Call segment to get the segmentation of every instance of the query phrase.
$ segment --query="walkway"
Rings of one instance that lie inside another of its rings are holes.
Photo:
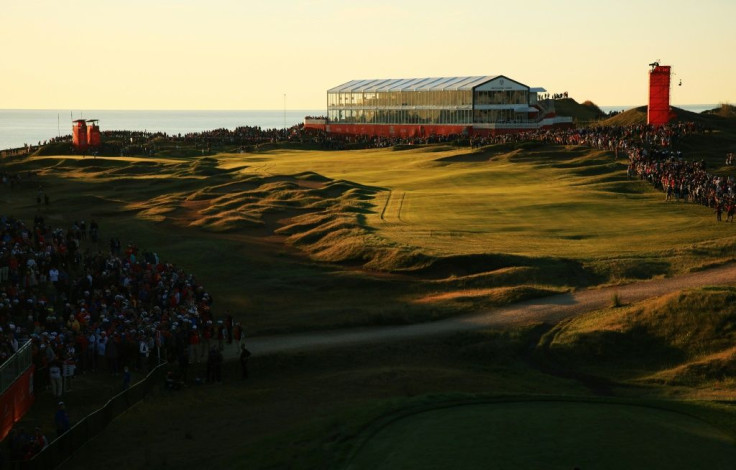
[[[494,327],[504,327],[538,322],[555,323],[570,317],[610,306],[615,293],[623,304],[632,303],[689,288],[736,283],[736,264],[728,264],[723,266],[670,278],[650,280],[624,285],[585,290],[526,301],[481,313],[427,323],[396,326],[368,327],[272,336],[254,337],[248,340],[247,347],[255,356],[297,349],[340,346],[387,341],[396,341]],[[235,357],[234,350],[227,349],[227,357]]]

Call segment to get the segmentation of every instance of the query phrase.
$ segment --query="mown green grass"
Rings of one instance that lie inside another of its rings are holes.
[[[448,158],[466,153],[467,149],[431,153],[421,150],[398,152],[375,150],[356,152],[281,152],[274,154],[259,154],[258,161],[248,171],[265,174],[287,174],[310,170],[331,178],[339,178],[386,189],[374,198],[374,210],[364,218],[366,225],[391,242],[419,247],[426,252],[439,256],[474,253],[503,253],[542,257],[546,256],[567,257],[590,262],[626,257],[671,259],[674,251],[678,254],[676,270],[697,262],[686,256],[690,247],[706,241],[733,247],[736,240],[730,226],[717,223],[708,209],[690,204],[665,203],[663,195],[640,181],[626,181],[623,163],[613,161],[613,155],[591,151],[582,158],[569,159],[568,151],[578,154],[579,149],[552,147],[527,154],[515,151],[497,156],[490,161],[447,163]],[[588,175],[592,163],[598,164],[597,175]]]
[[[578,468],[638,468],[655,469],[731,468],[736,452],[732,437],[717,428],[692,417],[660,409],[602,402],[528,401],[515,403],[469,404],[428,410],[396,420],[374,434],[350,461],[346,468],[353,470],[363,469],[524,468],[567,469]]]

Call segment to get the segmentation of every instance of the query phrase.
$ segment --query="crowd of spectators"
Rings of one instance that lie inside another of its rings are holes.
[[[682,158],[680,154],[671,150],[663,149],[656,149],[634,148],[629,153],[630,163],[628,169],[629,177],[636,176],[646,181],[666,193],[665,200],[686,201],[700,204],[712,209],[716,215],[717,221],[722,221],[725,212],[727,221],[733,222],[736,199],[736,182],[732,176],[720,176],[708,173],[706,164],[703,160],[699,161],[688,161]]]
[[[261,145],[280,143],[306,145],[312,145],[328,150],[339,150],[347,148],[380,148],[401,145],[415,145],[454,141],[464,137],[460,135],[439,135],[400,137],[357,136],[328,134],[323,131],[305,128],[302,123],[288,128],[281,129],[275,128],[265,129],[258,126],[241,126],[232,130],[224,128],[207,131],[172,135],[162,132],[126,131],[103,131],[103,142],[108,152],[123,156],[130,155],[143,155],[154,156],[160,149],[173,146],[178,149],[190,148],[209,154],[214,149],[230,148],[242,151],[249,151]],[[71,144],[71,136],[66,136],[66,140]]]
[[[567,99],[568,97],[568,92],[564,91],[566,92],[558,93],[552,93],[554,94],[547,93],[541,94],[539,98],[542,99],[551,99],[556,100]]]
[[[37,214],[32,223],[0,214],[0,363],[4,362],[29,340],[34,367],[34,389],[37,394],[49,391],[58,399],[71,390],[75,375],[88,373],[121,375],[124,367],[144,373],[152,366],[164,360],[178,364],[185,369],[192,363],[207,361],[212,349],[222,350],[234,341],[233,354],[239,351],[243,336],[242,328],[229,313],[219,316],[212,310],[213,298],[195,277],[172,264],[161,261],[156,253],[142,250],[132,243],[122,246],[118,238],[112,237],[108,246],[100,237],[100,228],[95,221],[76,221],[67,229],[49,226],[43,216]]]
[[[12,353],[24,339],[31,339],[39,378],[52,362],[73,358],[78,372],[101,370],[117,373],[127,364],[138,371],[148,366],[152,359],[178,359],[186,355],[190,361],[198,362],[206,359],[210,345],[223,348],[223,342],[231,343],[235,325],[231,314],[216,318],[211,309],[213,299],[193,275],[160,260],[156,253],[144,252],[132,243],[123,248],[118,238],[110,238],[109,250],[92,252],[89,247],[99,247],[99,228],[96,222],[76,221],[69,229],[51,228],[40,215],[35,217],[32,225],[11,217],[0,216],[0,327],[3,333],[1,346],[4,354]]]
[[[732,222],[736,211],[736,182],[733,176],[721,176],[708,173],[704,159],[688,161],[676,147],[682,137],[707,131],[703,127],[691,122],[676,122],[661,126],[641,125],[597,127],[555,130],[540,130],[515,134],[508,134],[471,139],[471,145],[476,146],[501,143],[536,141],[550,144],[569,145],[581,145],[615,152],[616,156],[623,155],[629,159],[627,173],[630,178],[637,177],[648,182],[665,193],[666,200],[691,202],[701,204],[712,209],[716,215],[717,221],[722,221],[725,213],[726,221]],[[726,166],[734,162],[732,154],[726,154]]]
[[[616,156],[623,155],[629,159],[627,173],[630,178],[637,177],[648,182],[665,193],[665,200],[685,201],[701,204],[712,209],[716,215],[717,221],[722,221],[724,213],[727,221],[732,221],[736,210],[736,182],[733,176],[720,176],[707,172],[705,160],[686,160],[680,151],[676,150],[678,142],[685,136],[706,131],[703,127],[691,122],[677,122],[661,126],[642,125],[597,127],[554,130],[541,130],[516,134],[509,134],[473,139],[472,144],[476,146],[498,143],[521,142],[532,141],[562,145],[581,145],[615,152]],[[729,153],[725,163],[729,164]]]

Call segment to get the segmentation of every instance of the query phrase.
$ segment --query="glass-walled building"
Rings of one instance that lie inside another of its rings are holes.
[[[510,129],[535,128],[548,111],[537,99],[537,93],[545,90],[540,88],[532,88],[503,76],[475,76],[466,77],[354,80],[327,90],[327,119],[322,122],[305,122],[306,127],[316,127],[323,125],[328,132],[373,135],[420,135],[445,134],[505,128]]]

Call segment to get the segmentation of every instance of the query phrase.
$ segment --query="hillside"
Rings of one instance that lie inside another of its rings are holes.
[[[728,104],[721,104],[721,106],[710,110],[704,111],[703,114],[723,117],[724,118],[736,118],[736,106]]]
[[[712,387],[711,394],[717,389],[731,389],[735,383],[733,377],[736,370],[736,350],[733,345],[736,338],[736,311],[734,302],[736,291],[733,287],[713,287],[676,293],[628,307],[614,308],[586,314],[555,326],[542,340],[539,351],[562,367],[582,373],[616,378],[620,381],[651,384],[655,383],[694,387]]]
[[[710,128],[726,130],[736,128],[736,114],[733,106],[725,105],[719,108],[701,113],[696,113],[676,107],[672,107],[672,111],[674,116],[674,121],[685,122],[694,122]],[[601,121],[597,124],[605,126],[620,126],[646,124],[647,120],[647,106],[641,106],[633,108]]]
[[[605,113],[595,104],[589,100],[579,103],[572,98],[565,98],[563,99],[555,100],[555,110],[558,116],[570,116],[576,124],[580,124],[599,120],[605,117]]]

